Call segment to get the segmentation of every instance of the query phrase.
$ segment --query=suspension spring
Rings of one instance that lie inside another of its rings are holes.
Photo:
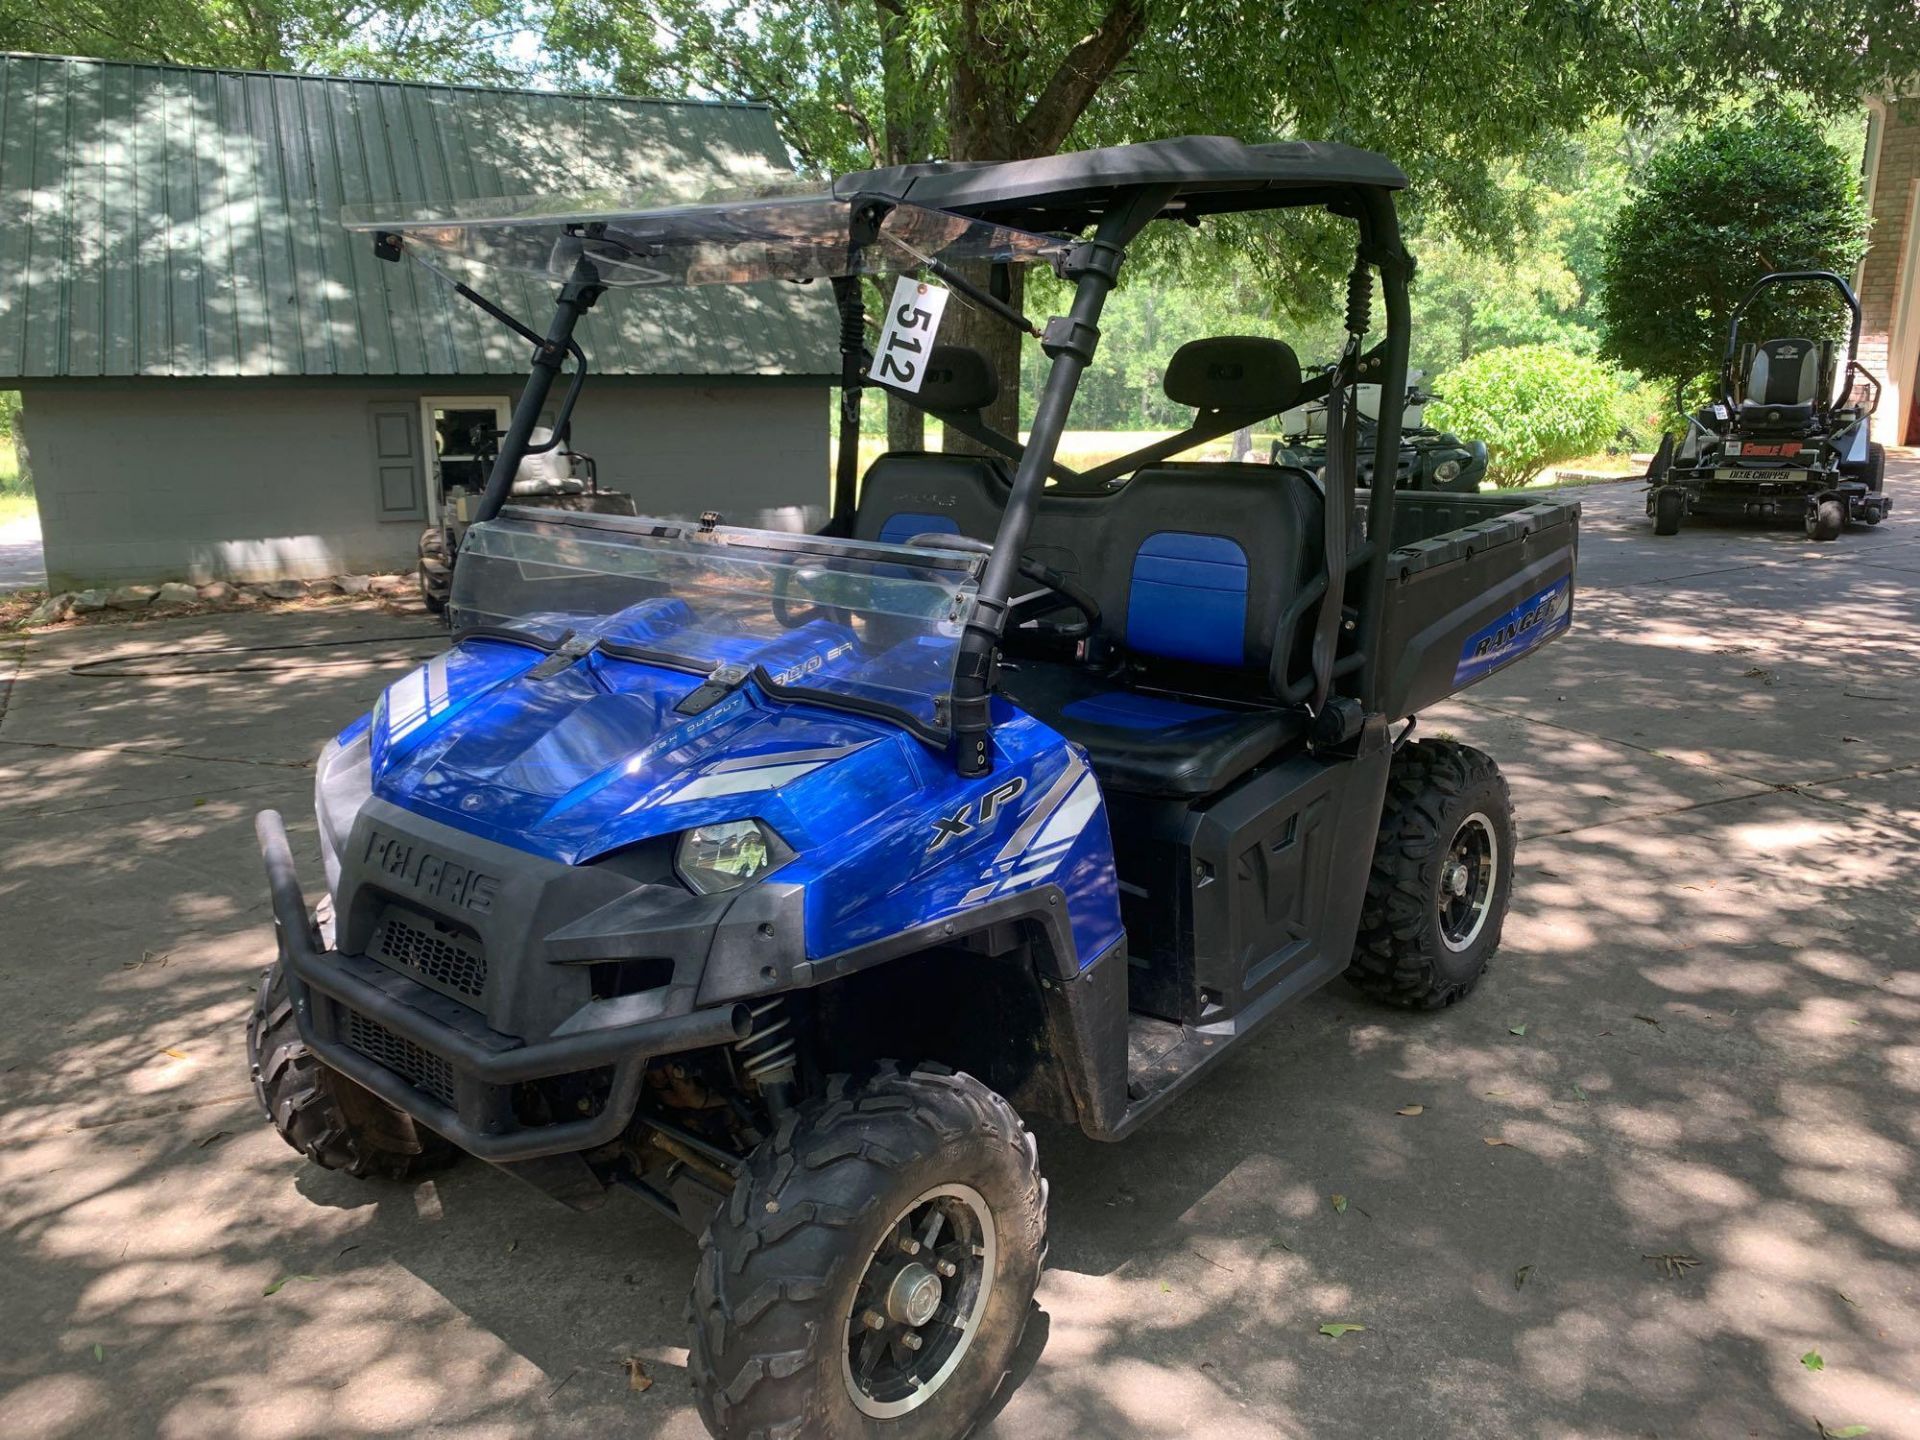
[[[751,1008],[752,1030],[748,1036],[734,1044],[744,1075],[762,1088],[793,1081],[795,1071],[796,1044],[784,998],[774,998]]]
[[[1357,260],[1349,276],[1346,315],[1346,329],[1349,334],[1356,337],[1366,334],[1370,327],[1370,313],[1372,290],[1372,271],[1365,260]]]
[[[849,288],[841,298],[840,309],[840,343],[843,350],[858,352],[865,342],[865,308],[856,283],[854,288]]]

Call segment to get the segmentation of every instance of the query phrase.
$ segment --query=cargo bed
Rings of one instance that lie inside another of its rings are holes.
[[[1412,714],[1485,679],[1564,633],[1572,621],[1580,510],[1579,500],[1494,492],[1471,495],[1401,490],[1394,495],[1392,549],[1388,564],[1387,603],[1376,640],[1383,661],[1370,707],[1396,718]],[[1358,504],[1364,513],[1368,498],[1363,491]]]

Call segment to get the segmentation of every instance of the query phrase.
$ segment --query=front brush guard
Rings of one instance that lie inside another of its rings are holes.
[[[325,1063],[480,1159],[503,1163],[591,1149],[614,1140],[628,1125],[637,1104],[642,1073],[649,1058],[738,1041],[751,1033],[751,1014],[745,1004],[715,1006],[681,1015],[575,1031],[530,1044],[492,1030],[471,1010],[364,957],[320,948],[297,876],[282,816],[268,809],[255,818],[272,903],[280,957],[287,974],[300,1037]],[[455,1103],[450,1106],[352,1047],[339,1035],[340,1009],[356,1012],[451,1067]],[[603,1067],[613,1068],[612,1088],[599,1115],[531,1127],[518,1122],[512,1105],[516,1085]]]

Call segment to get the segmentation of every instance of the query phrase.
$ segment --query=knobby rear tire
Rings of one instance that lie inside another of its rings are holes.
[[[1402,1008],[1433,1009],[1453,1004],[1475,989],[1498,946],[1511,894],[1514,854],[1512,808],[1508,787],[1495,762],[1480,750],[1448,740],[1424,740],[1404,746],[1393,759],[1356,945],[1345,975],[1351,985],[1372,999]],[[1445,939],[1439,901],[1443,871],[1467,821],[1482,816],[1497,861],[1483,919],[1464,948],[1451,948]]]
[[[418,548],[418,571],[421,597],[429,613],[443,615],[448,607],[451,592],[452,562],[444,527],[432,526],[423,531]]]

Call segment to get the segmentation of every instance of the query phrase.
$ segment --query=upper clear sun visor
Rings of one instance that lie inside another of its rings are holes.
[[[1062,252],[1067,242],[967,216],[864,196],[851,198],[781,185],[763,185],[705,194],[694,202],[658,192],[472,200],[404,209],[393,202],[346,207],[342,221],[351,230],[392,232],[443,260],[567,281],[583,261],[600,284],[611,287],[691,286],[905,271],[933,259],[949,264],[967,261],[1036,262]]]

